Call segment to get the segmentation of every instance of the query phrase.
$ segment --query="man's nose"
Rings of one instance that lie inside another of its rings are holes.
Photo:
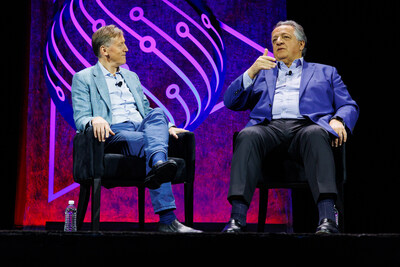
[[[282,44],[283,43],[283,39],[280,37],[278,37],[276,41],[276,45]]]

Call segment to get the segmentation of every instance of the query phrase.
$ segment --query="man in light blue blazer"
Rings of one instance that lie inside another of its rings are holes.
[[[92,45],[94,53],[99,58],[96,65],[85,69],[75,74],[73,78],[71,90],[75,124],[78,131],[84,131],[87,126],[93,126],[94,136],[100,142],[105,142],[105,153],[119,153],[146,158],[147,175],[145,184],[149,189],[154,211],[160,215],[159,231],[166,232],[201,232],[181,224],[177,219],[174,213],[176,207],[170,181],[175,177],[177,166],[173,160],[167,160],[169,134],[178,139],[177,134],[186,130],[178,128],[169,123],[163,111],[159,108],[152,109],[144,93],[138,77],[135,73],[120,67],[126,63],[126,55],[128,51],[122,31],[113,25],[109,25],[101,28],[92,35]]]
[[[358,118],[359,107],[351,97],[336,69],[330,66],[306,62],[303,58],[305,52],[306,38],[303,28],[293,20],[277,23],[271,35],[274,57],[269,56],[267,49],[244,74],[238,77],[228,88],[224,96],[224,104],[230,109],[237,111],[250,110],[250,119],[246,126],[238,135],[235,143],[231,169],[231,178],[228,199],[232,205],[231,217],[223,232],[238,232],[243,230],[246,223],[246,214],[257,184],[262,175],[262,164],[266,155],[276,147],[283,146],[292,157],[303,162],[306,176],[319,212],[319,223],[316,233],[337,233],[338,229],[335,220],[334,206],[337,193],[335,178],[335,167],[331,146],[339,146],[347,140],[347,133],[352,131]]]

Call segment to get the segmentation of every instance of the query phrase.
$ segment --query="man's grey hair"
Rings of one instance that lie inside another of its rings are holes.
[[[102,27],[95,32],[92,36],[92,48],[96,57],[100,58],[101,56],[100,51],[100,47],[104,45],[105,46],[107,47],[111,45],[111,43],[112,39],[124,34],[123,33],[122,30],[118,28],[114,25],[108,25]]]
[[[303,50],[302,51],[302,56],[304,57],[306,53],[306,50],[307,38],[305,34],[304,30],[302,26],[296,22],[292,20],[288,20],[284,21],[281,21],[276,24],[274,28],[274,29],[280,26],[284,25],[288,25],[293,27],[294,29],[294,34],[298,41],[304,41],[305,45]]]

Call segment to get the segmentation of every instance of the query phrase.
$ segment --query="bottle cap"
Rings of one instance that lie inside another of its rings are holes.
[[[69,200],[68,203],[69,205],[73,205],[74,204],[74,200]]]

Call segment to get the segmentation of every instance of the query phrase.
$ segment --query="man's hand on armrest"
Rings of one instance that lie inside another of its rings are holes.
[[[105,139],[109,137],[110,133],[111,135],[115,135],[115,133],[111,130],[110,126],[106,120],[105,120],[101,117],[96,117],[92,119],[91,123],[93,127],[94,137],[100,141],[98,142],[105,142]]]

